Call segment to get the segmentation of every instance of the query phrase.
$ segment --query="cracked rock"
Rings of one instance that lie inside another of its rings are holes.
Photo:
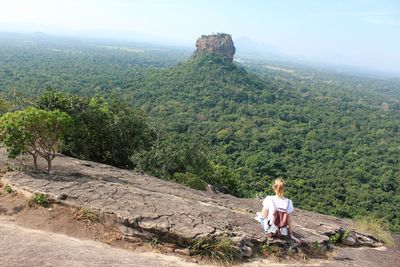
[[[226,236],[230,237],[237,248],[240,248],[244,256],[252,254],[252,247],[260,247],[267,240],[267,236],[263,233],[259,224],[254,218],[256,212],[262,208],[262,199],[240,199],[230,195],[194,190],[181,185],[131,171],[93,162],[81,161],[65,156],[57,156],[53,162],[53,175],[48,175],[41,173],[18,171],[5,173],[2,178],[4,184],[9,184],[14,188],[19,188],[31,193],[44,193],[55,198],[60,202],[77,207],[88,207],[114,219],[117,228],[125,235],[132,237],[137,236],[148,239],[155,237],[169,238],[168,242],[179,244],[190,244],[195,238]],[[368,235],[356,232],[352,225],[351,221],[307,211],[295,209],[293,220],[296,237],[309,244],[324,244],[329,241],[326,232],[334,233],[339,229],[345,229],[355,233],[350,235],[346,242],[350,245],[356,244],[370,246],[377,246],[381,244]],[[6,149],[0,149],[0,165],[6,161]],[[47,163],[43,160],[38,160],[39,168],[45,168]],[[33,162],[25,162],[29,166],[33,166]],[[271,240],[272,243],[280,240]]]

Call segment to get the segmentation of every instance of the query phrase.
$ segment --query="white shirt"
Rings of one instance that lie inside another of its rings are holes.
[[[291,200],[287,198],[280,198],[276,196],[267,196],[263,201],[263,208],[269,211],[269,214],[273,214],[275,210],[275,208],[279,208],[287,210],[288,215],[289,214],[293,212],[293,204]]]
[[[264,221],[264,230],[268,233],[270,233],[275,232],[277,227],[272,223],[270,227],[267,222],[273,222],[273,215],[276,208],[279,208],[287,210],[287,213],[290,214],[293,212],[294,208],[293,209],[293,204],[291,200],[287,198],[280,198],[276,196],[268,196],[264,199],[263,204],[263,208],[268,211],[268,216]],[[281,234],[287,236],[288,232],[287,228],[281,228]]]

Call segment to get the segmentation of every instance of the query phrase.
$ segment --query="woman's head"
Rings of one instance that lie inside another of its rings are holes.
[[[275,179],[275,180],[272,186],[272,187],[275,192],[277,196],[282,197],[283,197],[285,186],[286,185],[284,180],[282,178],[279,178]]]

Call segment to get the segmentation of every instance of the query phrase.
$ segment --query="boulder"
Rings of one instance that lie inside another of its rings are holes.
[[[196,44],[196,50],[194,56],[205,52],[208,53],[217,53],[221,54],[225,56],[229,62],[232,62],[236,50],[232,39],[231,35],[223,33],[216,34],[208,35],[203,35],[197,39]]]

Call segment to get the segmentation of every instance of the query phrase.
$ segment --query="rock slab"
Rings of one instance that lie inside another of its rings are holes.
[[[29,171],[18,171],[8,172],[3,175],[3,183],[8,184],[17,189],[33,193],[43,193],[56,201],[78,207],[86,207],[100,212],[115,220],[120,231],[128,237],[138,237],[146,239],[159,238],[187,247],[194,239],[207,236],[228,236],[238,244],[249,244],[262,245],[267,239],[254,217],[257,211],[261,209],[261,199],[240,199],[230,195],[194,190],[181,185],[127,170],[120,169],[107,165],[80,160],[60,155],[53,161],[54,170],[52,174],[36,173]],[[322,244],[329,240],[327,233],[333,233],[338,229],[354,230],[350,221],[307,211],[296,209],[293,218],[296,235],[304,242],[312,244],[316,242]],[[251,255],[247,245],[243,249],[246,255]],[[6,160],[4,154],[0,153],[0,162]],[[45,167],[45,162],[39,162],[41,166]],[[369,239],[365,242],[373,242]]]
[[[236,50],[232,39],[231,35],[223,33],[216,34],[208,35],[203,35],[197,39],[196,44],[196,48],[195,55],[205,52],[212,53],[218,53],[223,55],[227,58],[229,62],[232,62]]]

